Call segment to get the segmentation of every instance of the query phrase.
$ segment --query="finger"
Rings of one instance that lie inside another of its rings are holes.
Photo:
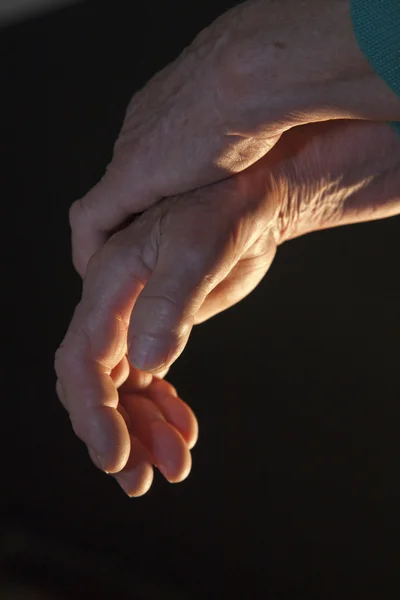
[[[98,458],[96,463],[107,472],[118,472],[125,466],[130,453],[130,438],[124,420],[117,411],[119,398],[117,390],[111,374],[113,369],[120,363],[127,351],[127,328],[132,307],[148,275],[143,263],[130,255],[129,267],[133,267],[131,271],[121,264],[119,247],[109,243],[91,262],[84,281],[82,299],[75,312],[66,336],[56,354],[55,367],[64,395],[75,433],[90,447]]]
[[[154,475],[151,456],[141,442],[130,433],[130,455],[126,466],[114,477],[129,497],[138,497],[143,495],[150,489]],[[118,411],[123,417],[129,431],[132,432],[132,425],[129,415],[120,402],[118,407]]]
[[[88,445],[89,453],[95,465],[99,468],[108,472],[112,471],[112,467],[108,466],[104,461],[102,455],[99,455],[95,449]],[[56,384],[56,388],[57,394],[60,400],[65,409],[69,412],[69,407],[66,400],[66,397],[59,380],[57,380]],[[122,416],[125,423],[129,423],[129,418],[125,411],[124,414],[122,407],[118,407],[118,411]],[[115,433],[112,427],[112,422],[108,424],[107,430],[111,430],[110,436],[111,443],[113,443],[115,437]],[[73,428],[76,429],[76,426],[73,425]],[[123,425],[120,422],[119,425]],[[115,469],[118,470],[118,467]]]
[[[175,389],[167,382],[155,377],[153,382],[149,387],[147,391],[148,396],[161,412],[166,421],[172,425],[178,431],[185,441],[190,450],[194,447],[198,439],[198,422],[192,410],[184,401],[179,398]]]
[[[184,206],[189,208],[182,214],[173,212],[168,215],[168,223],[161,234],[157,263],[149,280],[135,303],[131,317],[128,334],[128,357],[131,364],[138,369],[157,374],[170,367],[183,350],[188,340],[195,315],[211,290],[229,271],[236,260],[239,248],[227,245],[226,240],[229,236],[227,225],[221,215],[211,215],[211,210],[218,210],[218,203],[214,202],[215,208],[207,200],[218,200],[218,186],[213,186],[211,190],[202,190],[202,202],[191,204],[187,202]],[[210,219],[214,216],[222,222],[210,229]]]
[[[131,366],[126,356],[125,359],[129,369],[128,375],[121,387],[120,392],[123,393],[130,393],[145,392],[149,387],[153,381],[163,379],[168,372],[169,369],[165,369],[162,373],[157,375],[157,377],[153,376],[152,374],[145,371],[141,371]],[[171,384],[167,384],[170,388],[174,389]]]
[[[83,277],[86,271],[89,260],[104,244],[116,228],[120,227],[123,222],[131,218],[134,213],[138,213],[157,202],[160,198],[153,193],[150,186],[151,178],[146,179],[146,190],[138,189],[138,182],[144,179],[139,177],[135,165],[126,164],[120,159],[113,159],[101,181],[97,184],[81,199],[74,202],[70,208],[69,217],[71,227],[73,263],[79,274]]]
[[[160,379],[164,379],[165,377],[168,373],[170,369],[170,367],[168,366],[162,369],[157,372],[157,378]]]
[[[129,378],[130,366],[126,356],[124,356],[118,364],[112,370],[110,374],[116,388],[119,389],[125,382]]]
[[[141,442],[133,436],[131,436],[131,452],[127,463],[123,470],[114,476],[117,481],[129,497],[138,497],[144,495],[150,488],[152,484],[154,476],[154,472],[150,457],[148,452]]]
[[[127,379],[121,387],[120,392],[121,396],[127,394],[141,393],[142,392],[145,396],[145,392],[153,381],[153,375],[144,371],[140,371],[129,365],[129,373]]]
[[[185,441],[189,449],[193,448],[198,438],[198,422],[193,412],[188,405],[179,398],[176,389],[168,382],[158,377],[155,377],[148,373],[131,368],[128,378],[120,389],[120,393],[122,398],[127,394],[133,394],[138,393],[150,399],[160,411],[166,421],[176,428]]]
[[[152,401],[143,396],[128,394],[121,399],[132,424],[132,433],[143,445],[151,455],[153,461],[169,482],[179,482],[186,478],[191,468],[191,456],[188,448],[184,440],[174,427],[167,423],[161,412]]]
[[[127,428],[129,432],[132,430],[132,425],[130,421],[130,418],[127,412],[121,403],[120,402],[117,409],[123,418],[126,424]]]

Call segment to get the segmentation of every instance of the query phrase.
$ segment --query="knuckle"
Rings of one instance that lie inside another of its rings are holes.
[[[130,281],[134,279],[143,282],[149,278],[152,270],[144,258],[143,254],[147,243],[143,244],[139,235],[137,240],[131,231],[124,230],[116,233],[109,239],[99,251],[92,255],[88,264],[87,270],[87,274],[91,279],[95,278],[102,282],[105,281],[109,282],[112,278],[118,278],[120,282]],[[149,262],[154,262],[155,252],[153,251]]]

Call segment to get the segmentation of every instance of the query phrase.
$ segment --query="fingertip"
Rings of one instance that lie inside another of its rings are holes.
[[[139,440],[131,435],[131,451],[129,459],[123,471],[114,476],[116,480],[128,496],[136,498],[142,496],[148,492],[152,484],[154,476],[154,471],[151,462],[151,458],[147,450]]]
[[[114,475],[114,477],[120,486],[127,495],[132,498],[137,498],[146,494],[151,487],[154,477],[154,471],[153,466],[149,463],[140,465],[142,466],[134,472],[129,472],[127,473]]]
[[[197,419],[190,406],[179,397],[175,387],[167,381],[160,379],[154,379],[148,390],[149,396],[160,410],[166,420],[177,429],[184,439],[189,449],[192,449],[198,441],[199,428]]]
[[[182,481],[187,478],[191,470],[192,460],[190,452],[185,442],[182,437],[173,426],[165,422],[155,422],[151,425],[153,433],[153,452],[157,467],[167,480],[171,483],[177,483]]]
[[[166,341],[150,335],[142,334],[131,338],[128,348],[128,355],[130,364],[135,368],[141,371],[153,373],[157,371],[164,370],[167,366],[168,359],[171,353],[170,344]]]
[[[89,213],[83,199],[77,199],[71,206],[69,210],[69,221],[71,230],[72,246],[72,260],[74,268],[83,280],[86,273],[88,266],[90,260],[95,253],[99,251],[107,240],[107,233],[96,228],[92,218],[89,217]]]
[[[199,431],[198,422],[194,415],[193,414],[194,420],[194,421],[190,435],[186,441],[189,450],[193,449],[197,443],[198,441],[199,435]]]
[[[92,413],[94,413],[90,420],[89,437],[88,443],[97,457],[100,468],[108,473],[116,473],[121,471],[127,464],[131,450],[130,436],[124,419],[116,409],[109,407],[101,407]]]
[[[185,441],[189,451],[194,447],[198,439],[199,430],[197,418],[189,406],[182,400],[178,397],[169,393],[163,393],[161,386],[154,386],[154,388],[149,390],[150,396],[162,413],[167,422],[173,426],[178,431]]]
[[[162,378],[158,375],[158,376],[154,377],[149,387],[148,391],[152,396],[161,397],[167,395],[177,398],[178,394],[176,388],[168,381]],[[163,371],[163,377],[166,375]]]
[[[126,360],[129,370],[129,375],[128,377],[119,390],[120,394],[131,394],[144,391],[149,387],[153,380],[153,375],[144,371],[140,371],[129,365],[129,361]]]
[[[158,465],[159,470],[167,481],[172,484],[176,483],[180,483],[186,479],[190,473],[192,464],[190,452],[189,455],[190,459],[186,463],[184,468],[178,469],[173,461],[167,461],[163,464]]]

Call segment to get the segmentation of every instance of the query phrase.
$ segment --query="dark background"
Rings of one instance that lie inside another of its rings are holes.
[[[47,591],[51,598],[177,598],[300,598],[319,599],[398,598],[400,589],[399,382],[400,297],[399,268],[400,218],[313,234],[281,246],[268,276],[247,301],[196,329],[184,354],[171,371],[170,378],[198,415],[201,429],[192,474],[185,483],[173,487],[158,477],[150,493],[140,499],[127,499],[113,480],[97,471],[91,464],[83,444],[76,439],[54,390],[53,354],[63,336],[80,293],[80,282],[71,265],[67,207],[100,178],[107,163],[130,96],[187,45],[198,31],[235,2],[94,0],[4,29],[1,34],[1,231],[2,371],[1,427],[0,550],[5,600],[12,599],[10,582],[22,582]]]

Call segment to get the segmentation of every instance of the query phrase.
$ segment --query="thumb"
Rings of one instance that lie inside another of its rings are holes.
[[[151,188],[150,183],[151,179],[147,178],[144,186],[142,174],[127,161],[119,157],[113,159],[102,179],[82,198],[74,202],[70,208],[69,215],[72,243],[72,257],[74,266],[78,273],[83,277],[86,271],[89,260],[100,249],[116,230],[124,227],[134,214],[142,211],[157,202],[160,198]]]
[[[132,365],[141,370],[157,373],[171,366],[186,346],[196,314],[209,294],[231,269],[237,259],[235,253],[225,246],[223,231],[214,236],[210,235],[210,224],[208,220],[201,221],[197,212],[192,210],[190,223],[181,219],[176,221],[177,227],[161,238],[156,267],[137,300],[132,311],[128,333],[128,357]]]

